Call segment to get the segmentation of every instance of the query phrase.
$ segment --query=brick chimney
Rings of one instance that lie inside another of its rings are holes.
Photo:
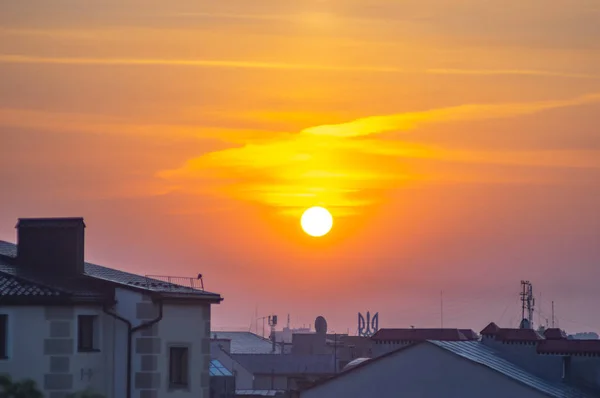
[[[83,218],[20,218],[17,225],[17,261],[20,267],[26,268],[40,272],[48,272],[66,275],[73,275],[84,274],[84,230],[85,226]]]

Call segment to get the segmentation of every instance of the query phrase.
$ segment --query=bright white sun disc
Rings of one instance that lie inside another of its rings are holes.
[[[333,218],[330,212],[326,209],[319,206],[308,208],[301,217],[301,225],[303,230],[309,235],[315,237],[319,237],[323,236],[329,232],[333,225]]]

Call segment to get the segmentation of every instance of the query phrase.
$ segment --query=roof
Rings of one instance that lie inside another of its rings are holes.
[[[436,329],[414,328],[406,328],[404,329],[379,329],[371,338],[377,341],[384,341],[388,340],[393,341],[414,341],[437,340],[460,341],[468,340],[466,336],[457,329]]]
[[[267,354],[232,354],[231,357],[242,366],[251,373],[256,374],[301,375],[299,374],[324,375],[335,374],[334,355],[306,355],[284,354],[277,355]]]
[[[416,342],[367,361],[363,361],[355,366],[330,378],[317,383],[307,389],[311,389],[323,384],[333,382],[339,378],[348,376],[359,369],[367,367],[386,358],[398,355],[407,350],[423,344],[430,344],[472,362],[485,366],[514,380],[537,390],[551,397],[560,398],[593,398],[590,396],[585,395],[582,391],[574,389],[564,384],[560,384],[551,383],[542,379],[532,375],[508,361],[501,358],[497,355],[496,351],[489,347],[478,341],[443,341],[427,340],[429,341]],[[473,376],[465,374],[467,379]]]
[[[480,333],[482,335],[495,335],[500,329],[498,325],[497,325],[493,322],[492,322],[486,326]]]
[[[537,352],[540,354],[549,354],[562,355],[564,354],[577,355],[600,356],[600,340],[568,340],[545,340],[538,343],[537,348]]]
[[[491,322],[479,333],[486,336],[494,336],[496,340],[507,342],[534,342],[544,340],[544,336],[532,329],[524,328],[501,328],[493,322]]]
[[[278,395],[283,395],[285,392],[285,390],[236,390],[235,393],[236,396],[257,396],[274,397]]]
[[[0,286],[4,286],[4,290],[0,288],[0,295],[3,301],[10,298],[14,300],[42,296],[37,293],[54,291],[56,297],[62,293],[65,298],[74,299],[80,298],[105,300],[109,297],[113,298],[112,290],[115,286],[119,286],[154,293],[166,298],[206,299],[217,302],[222,300],[219,294],[209,292],[126,272],[86,262],[84,266],[84,274],[71,277],[49,273],[43,273],[27,270],[17,265],[17,245],[0,240]]]
[[[549,328],[545,330],[543,334],[546,339],[555,340],[567,339],[567,336],[565,332],[558,328]]]
[[[224,366],[220,361],[216,359],[212,359],[209,365],[209,375],[215,377],[222,377],[226,376],[233,377],[233,374],[226,368]]]
[[[496,334],[496,340],[500,340],[506,342],[536,342],[545,339],[542,335],[536,331],[532,329],[510,329],[500,328]]]
[[[471,329],[459,329],[459,332],[465,336],[468,340],[478,340],[479,338],[478,334],[474,331]]]
[[[64,302],[108,302],[114,298],[114,289],[106,284],[84,275],[75,277],[66,277],[54,274],[42,274],[22,269],[14,264],[14,259],[0,255],[0,297],[3,304],[18,304],[22,303],[33,304],[44,304],[53,302],[57,303]]]
[[[470,341],[464,342],[433,341],[428,342],[468,360],[483,365],[504,375],[512,379],[535,389],[552,397],[561,398],[585,398],[586,396],[580,391],[572,388],[564,384],[554,384],[532,375],[508,361],[497,356],[495,351],[489,347],[479,342]]]
[[[0,273],[0,295],[5,296],[33,296],[56,297],[64,295],[62,291],[44,286],[36,284],[8,274]]]
[[[273,344],[271,340],[262,337],[250,332],[232,331],[226,331],[220,332],[212,332],[213,341],[216,335],[216,340],[226,339],[231,341],[230,346],[230,354],[281,354],[281,349],[280,344],[277,344],[273,352]]]

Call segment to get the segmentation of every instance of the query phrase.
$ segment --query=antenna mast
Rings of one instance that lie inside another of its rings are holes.
[[[555,326],[554,304],[554,301],[552,301],[552,328],[556,327]]]
[[[528,323],[525,328],[533,329],[533,319],[534,313],[535,299],[533,296],[533,288],[530,281],[521,280],[521,285],[522,289],[520,294],[521,298],[522,306],[522,323],[525,319]]]
[[[443,291],[440,291],[440,306],[441,312],[440,310],[441,323],[441,327],[443,330],[444,326],[444,321],[443,304]]]

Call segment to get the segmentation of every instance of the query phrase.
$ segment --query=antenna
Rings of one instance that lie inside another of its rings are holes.
[[[440,312],[441,322],[441,326],[442,330],[444,327],[444,321],[443,304],[443,291],[440,291],[440,302],[441,308],[440,306],[441,311]]]
[[[522,289],[520,294],[522,305],[522,316],[521,327],[524,328],[533,329],[533,317],[534,313],[535,299],[533,296],[533,288],[531,282],[523,280],[521,282]],[[527,321],[527,325],[523,325],[523,321]]]
[[[555,317],[554,313],[555,315],[554,308],[554,301],[552,301],[552,328],[556,327],[555,326]]]

